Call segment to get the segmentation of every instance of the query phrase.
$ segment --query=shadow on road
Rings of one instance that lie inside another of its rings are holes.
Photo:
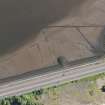
[[[25,41],[29,41],[30,38],[36,37],[37,34],[41,29],[46,28],[47,28],[48,25],[61,19],[68,15],[68,13],[72,13],[71,14],[77,11],[82,4],[88,0],[0,0],[0,55],[4,54],[11,51],[11,49],[14,49],[20,47]],[[35,33],[35,35],[33,36],[32,37],[32,33]]]

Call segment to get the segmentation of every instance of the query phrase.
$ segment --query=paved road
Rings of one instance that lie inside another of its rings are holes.
[[[37,76],[32,76],[28,78],[22,80],[22,79],[16,81],[15,79],[15,81],[4,84],[1,84],[0,89],[0,96],[1,98],[4,97],[8,96],[21,95],[21,94],[29,92],[35,89],[38,89],[51,86],[60,84],[64,82],[69,80],[70,81],[75,80],[88,76],[100,73],[105,72],[105,59],[99,59],[93,62],[87,63],[84,64],[71,67],[66,67],[62,68],[62,70],[55,71],[46,73],[46,74],[41,75]]]

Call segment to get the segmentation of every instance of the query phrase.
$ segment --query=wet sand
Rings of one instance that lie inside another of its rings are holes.
[[[15,50],[15,49],[20,47],[30,40],[36,37],[39,32],[44,28],[46,28],[51,24],[62,19],[68,15],[68,13],[72,13],[71,14],[75,11],[77,11],[86,0],[8,0],[1,0],[0,3],[0,55],[4,55],[9,52]],[[34,35],[31,34],[34,33]]]
[[[105,1],[101,0],[67,0],[29,0],[24,0],[26,1],[20,0],[14,0],[6,1],[8,0],[3,0],[1,1],[0,2],[0,11],[1,15],[0,20],[0,53],[1,57],[0,62],[0,78],[2,78],[27,72],[31,71],[35,69],[42,68],[57,63],[56,60],[58,56],[64,56],[69,60],[74,60],[86,57],[94,56],[92,55],[96,54],[94,50],[90,45],[97,47],[97,43],[100,44],[99,40],[104,32],[104,28],[102,27],[88,28],[79,28],[83,35],[75,28],[65,27],[67,28],[61,27],[55,27],[57,26],[78,25],[103,25],[105,22],[105,6],[104,8]],[[49,27],[53,25],[53,28]]]

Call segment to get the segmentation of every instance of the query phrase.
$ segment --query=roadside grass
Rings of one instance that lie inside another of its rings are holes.
[[[0,105],[15,105],[11,103],[15,102],[14,101],[21,104],[18,104],[21,105],[23,104],[26,105],[28,104],[29,105],[43,105],[45,104],[41,103],[41,99],[44,94],[47,94],[55,104],[56,105],[57,105],[58,99],[60,94],[65,88],[66,87],[74,85],[72,84],[77,84],[88,83],[88,82],[90,83],[88,87],[88,89],[87,89],[85,94],[86,94],[88,99],[93,100],[94,93],[95,94],[100,94],[100,90],[97,88],[96,84],[96,80],[102,78],[102,79],[105,78],[105,73],[100,73],[102,74],[96,74],[98,75],[90,76],[85,78],[79,79],[81,80],[70,81],[66,81],[61,84],[57,86],[58,85],[54,86],[46,86],[45,88],[38,90],[36,90],[32,92],[25,94],[24,94],[20,96],[9,97],[4,99],[0,100]],[[75,97],[76,96],[80,96],[81,94],[77,91],[73,93]]]

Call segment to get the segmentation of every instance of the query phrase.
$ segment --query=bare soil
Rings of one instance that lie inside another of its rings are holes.
[[[1,29],[2,30],[0,36],[0,51],[2,56],[0,58],[0,78],[2,78],[10,76],[19,74],[36,69],[44,67],[50,65],[55,64],[56,62],[57,57],[61,56],[65,56],[68,60],[74,60],[86,57],[89,57],[97,54],[97,52],[103,51],[104,46],[104,41],[103,37],[104,29],[103,25],[105,24],[105,5],[104,7],[105,1],[103,0],[59,0],[50,1],[46,0],[44,4],[43,1],[30,0],[29,4],[27,0],[23,2],[11,0],[11,5],[8,4],[8,2],[0,1],[0,6],[2,13],[0,20],[2,26]],[[65,26],[69,25],[71,25],[69,26],[76,25],[89,26],[94,25],[94,27],[79,27],[79,31],[77,28],[65,27]],[[100,27],[96,27],[96,25],[100,25]],[[64,26],[62,27],[55,27],[57,26]],[[2,33],[2,31],[4,32],[6,33]],[[2,11],[5,10],[4,12]],[[8,9],[8,14],[7,12]]]

